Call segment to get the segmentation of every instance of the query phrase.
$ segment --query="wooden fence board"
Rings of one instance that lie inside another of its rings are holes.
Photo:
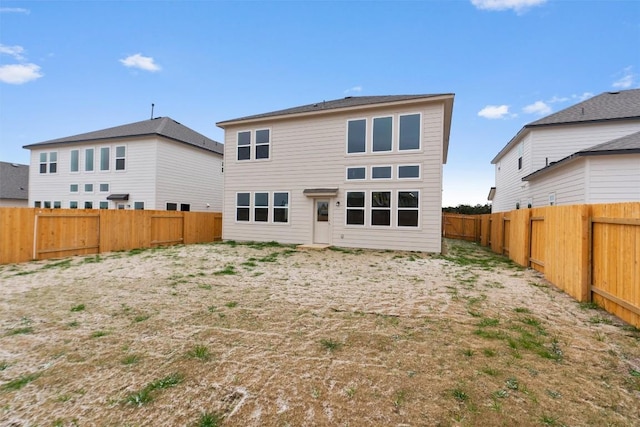
[[[33,259],[33,246],[34,242],[33,233],[35,217],[31,208],[0,208],[0,264],[17,263]]]

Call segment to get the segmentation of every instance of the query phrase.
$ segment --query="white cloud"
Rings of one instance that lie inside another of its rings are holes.
[[[528,114],[546,115],[552,112],[552,108],[543,101],[537,101],[532,104],[528,105],[523,108],[523,111]]]
[[[43,75],[40,71],[40,67],[35,64],[29,63],[27,64],[13,64],[0,66],[0,82],[11,84],[22,84],[43,77]]]
[[[553,97],[546,101],[547,103],[551,104],[556,103],[560,103],[569,101],[571,99],[568,97],[562,97],[556,96],[554,95]]]
[[[362,92],[363,88],[361,88],[363,87],[358,85],[351,88],[345,90],[344,92],[345,94],[354,93],[358,93]]]
[[[20,46],[8,46],[1,44],[0,45],[0,54],[4,54],[12,56],[14,59],[19,60],[23,60],[24,58],[21,53],[24,53],[24,48]]]
[[[584,101],[594,96],[594,94],[590,92],[584,92],[583,94],[579,95],[572,95],[573,100],[574,99],[576,99],[580,102]]]
[[[635,75],[632,71],[632,67],[630,66],[623,69],[618,75],[623,75],[611,85],[613,87],[619,89],[627,89],[633,86],[635,81]]]
[[[482,10],[501,11],[511,9],[518,13],[523,13],[528,9],[545,3],[548,0],[471,0],[471,3],[477,8]]]
[[[146,57],[138,53],[119,60],[124,66],[132,68],[136,68],[147,71],[155,72],[161,70],[161,67],[155,63],[153,57]]]
[[[30,10],[29,9],[19,8],[14,8],[2,7],[4,8],[0,8],[0,13],[20,13],[29,14],[30,12]]]
[[[488,105],[478,112],[478,116],[483,117],[489,119],[500,119],[505,118],[505,116],[509,115],[509,105],[502,105],[498,106],[492,105]]]

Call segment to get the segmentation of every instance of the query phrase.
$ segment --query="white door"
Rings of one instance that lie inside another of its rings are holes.
[[[320,244],[330,244],[330,233],[329,208],[330,204],[328,199],[315,199],[314,214],[314,228],[313,243]]]

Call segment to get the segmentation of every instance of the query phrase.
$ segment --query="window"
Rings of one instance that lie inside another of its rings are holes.
[[[251,151],[251,131],[245,131],[243,132],[238,132],[237,153],[237,160],[249,160],[251,156],[250,157]]]
[[[346,225],[365,225],[365,192],[346,192]]]
[[[51,208],[51,202],[49,201],[44,201],[44,208]]]
[[[523,160],[522,157],[519,157],[518,160],[518,170],[521,170],[522,168],[522,164]]]
[[[90,172],[94,171],[94,150],[95,149],[91,148],[85,150],[85,171]]]
[[[555,193],[549,193],[548,199],[549,201],[549,205],[552,206],[556,204],[556,197]]]
[[[373,152],[383,152],[392,150],[392,138],[393,136],[392,129],[393,117],[381,117],[373,119]]]
[[[87,193],[92,193],[93,191],[93,184],[84,184],[84,192]]]
[[[166,203],[166,210],[169,211],[177,211],[177,203]]]
[[[398,167],[398,179],[420,178],[420,165],[402,165]]]
[[[371,193],[371,225],[376,226],[391,226],[391,191],[375,191]]]
[[[84,208],[87,209],[93,209],[93,202],[91,201],[85,201],[84,204]]]
[[[56,209],[60,209],[61,207],[61,201],[54,201],[53,204],[53,208]]]
[[[78,202],[76,201],[70,201],[69,204],[69,208],[72,209],[77,209],[78,207]]]
[[[70,171],[73,172],[78,172],[79,170],[79,150],[71,150],[70,155]]]
[[[102,192],[108,192],[109,190],[109,184],[107,183],[103,183],[99,184],[99,191]]]
[[[57,152],[44,152],[40,154],[40,158],[39,171],[41,174],[52,173],[57,173]]]
[[[358,120],[352,120],[348,121],[347,138],[347,153],[364,153],[366,150],[366,119],[360,119]]]
[[[34,201],[34,207],[37,208],[41,208],[42,206],[42,202],[40,201]]]
[[[125,209],[125,205],[121,203],[117,204],[117,209],[119,210],[123,210]]]
[[[100,201],[99,204],[99,209],[108,209],[108,206],[109,202],[107,201]]]
[[[249,221],[250,217],[250,193],[237,193],[236,198],[236,221]]]
[[[180,206],[180,210],[183,211],[190,211],[190,204],[181,204]]]
[[[134,209],[137,210],[144,210],[144,202],[134,202]]]
[[[420,124],[421,114],[411,114],[409,115],[402,115],[399,119],[399,150],[416,150],[420,149]]]
[[[257,130],[256,133],[255,143],[256,145],[256,151],[255,153],[256,159],[269,159],[270,135],[270,129],[265,129],[263,130]]]
[[[273,206],[273,221],[279,223],[288,223],[289,199],[289,193],[283,192],[275,192],[273,197],[274,199]]]
[[[419,191],[399,191],[398,194],[397,223],[398,227],[418,227],[419,221]]]
[[[259,222],[268,222],[269,193],[258,193],[258,192],[254,194],[254,221]]]
[[[77,184],[70,184],[70,193],[77,193],[79,190],[79,185]]]
[[[125,170],[126,148],[125,146],[116,146],[115,167],[116,170]]]
[[[366,179],[366,167],[351,167],[347,168],[347,180],[362,180]]]
[[[391,179],[392,171],[392,167],[390,166],[375,166],[373,167],[372,168],[372,179]]]
[[[101,147],[100,150],[100,170],[103,171],[108,171],[109,169],[110,153],[110,148],[108,147]]]

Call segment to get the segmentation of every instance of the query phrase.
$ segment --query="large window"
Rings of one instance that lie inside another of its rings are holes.
[[[71,150],[70,155],[70,171],[73,172],[78,172],[79,170],[79,150]]]
[[[419,191],[399,191],[398,194],[397,223],[398,227],[418,227],[419,223]]]
[[[57,152],[44,152],[40,154],[39,172],[42,174],[51,173],[57,173]]]
[[[372,169],[372,176],[371,174],[372,179],[391,179],[392,175],[392,167],[390,166],[373,166]]]
[[[236,198],[236,221],[250,221],[250,201],[251,193],[237,193]]]
[[[392,149],[393,131],[392,133],[393,125],[393,117],[381,117],[373,119],[373,152],[382,152],[391,151]]]
[[[269,159],[270,151],[270,129],[264,129],[256,131],[255,142],[256,145],[255,152],[256,159]]]
[[[110,159],[110,148],[108,147],[101,147],[100,150],[100,170],[103,171],[108,171],[110,166],[109,167]]]
[[[288,223],[289,215],[289,193],[283,192],[274,192],[273,199],[273,221],[279,223]]]
[[[126,146],[116,146],[115,167],[116,170],[125,170],[126,162]]]
[[[399,118],[399,150],[416,150],[420,149],[420,128],[421,114],[411,114],[409,115],[401,115]]]
[[[85,150],[85,171],[90,172],[94,171],[94,148],[90,148]]]
[[[366,179],[366,167],[348,167],[347,170],[347,180],[362,180]]]
[[[371,226],[391,226],[391,191],[373,191],[371,194]]]
[[[257,192],[254,195],[254,221],[259,222],[268,222],[269,218],[268,216],[269,206],[269,193]]]
[[[398,179],[405,179],[420,178],[420,165],[399,165],[398,168]]]
[[[347,153],[364,153],[366,150],[366,119],[359,119],[357,120],[352,120],[348,121],[347,140]]]
[[[346,225],[365,225],[365,192],[355,191],[357,192],[346,192]]]
[[[237,143],[237,160],[250,160],[251,156],[251,131],[245,131],[243,132],[238,132]]]

